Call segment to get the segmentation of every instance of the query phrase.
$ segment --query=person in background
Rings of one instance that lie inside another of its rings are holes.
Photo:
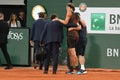
[[[26,27],[25,14],[22,10],[21,12],[19,12],[18,20],[20,21],[21,27],[24,27],[22,28]]]
[[[36,62],[36,55],[38,50],[40,46],[41,41],[40,40],[41,35],[43,31],[44,27],[47,22],[45,19],[46,19],[46,13],[42,12],[40,12],[39,14],[38,12],[39,18],[39,19],[33,22],[33,23],[30,36],[30,42],[31,46],[34,46],[34,53],[33,58],[34,68],[38,67],[35,65],[38,63],[39,63],[39,70],[42,70],[43,64],[43,59],[42,61]]]
[[[7,23],[7,22],[4,21],[4,14],[0,12],[0,47],[3,53],[7,63],[7,67],[4,68],[7,69],[12,69],[13,67],[11,62],[10,57],[7,50],[7,36],[9,32],[9,27]]]
[[[85,56],[85,50],[87,43],[87,29],[85,21],[81,19],[81,17],[79,13],[74,13],[79,16],[79,23],[81,26],[81,30],[78,31],[79,35],[79,40],[77,45],[76,46],[76,52],[78,56],[78,59],[80,63],[81,68],[80,69],[77,73],[78,74],[86,74],[87,72],[85,68],[85,59],[84,54]]]
[[[13,12],[10,16],[10,18],[8,22],[7,22],[10,27],[21,27],[20,21],[17,19],[17,15],[14,13]]]

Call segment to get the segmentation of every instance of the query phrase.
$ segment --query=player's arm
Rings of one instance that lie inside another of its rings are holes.
[[[72,27],[68,28],[68,31],[77,30],[81,30],[81,25],[77,24],[79,26],[75,27]]]
[[[59,19],[59,21],[65,25],[68,24],[68,23],[72,16],[72,12],[71,11],[67,11],[66,17],[65,20]]]
[[[78,25],[74,23],[69,23],[66,25],[64,25],[68,28],[73,27],[77,27]]]

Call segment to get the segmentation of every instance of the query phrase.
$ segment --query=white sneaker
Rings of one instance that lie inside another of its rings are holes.
[[[80,75],[81,74],[86,74],[88,72],[85,70],[79,69],[81,70],[76,73],[76,74]]]

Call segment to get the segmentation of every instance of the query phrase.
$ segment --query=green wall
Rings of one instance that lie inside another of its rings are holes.
[[[66,4],[70,1],[66,0],[27,0],[27,23],[28,27],[31,27],[32,25],[33,19],[31,15],[32,8],[36,5],[40,5],[44,6],[47,12],[47,18],[48,20],[51,18],[49,18],[51,14],[55,13],[56,14],[61,18],[64,19],[65,18],[66,10]],[[62,45],[62,52],[65,52],[61,54],[64,54],[61,56],[61,60],[65,60],[67,51],[67,49],[66,51],[67,47],[66,42],[67,44],[66,40],[67,42],[66,35],[66,28],[64,28],[64,37],[63,44],[65,45]]]
[[[115,50],[120,50],[120,45],[119,40],[120,42],[119,34],[88,34],[88,44],[86,50],[86,56],[85,54],[86,60],[86,67],[97,68],[105,68],[120,69],[120,62],[119,64],[120,59],[120,55],[119,51],[118,52],[118,56],[115,55],[114,51],[117,51]],[[64,19],[66,11],[65,8],[66,4],[70,1],[68,0],[27,0],[27,26],[30,27],[31,27],[33,20],[32,16],[31,18],[31,13],[32,9],[34,6],[40,4],[38,5],[42,5],[46,8],[47,14],[47,19],[49,19],[49,15],[53,13],[56,13],[60,18]],[[113,0],[115,1],[109,0],[73,0],[73,2],[77,8],[81,2],[85,2],[86,3],[88,7],[120,7],[120,0]],[[61,52],[60,57],[60,63],[64,64],[65,62],[66,64],[67,45],[65,44],[67,43],[66,40],[67,42],[66,35],[66,30],[64,27],[64,37],[65,35],[62,48],[60,54]],[[107,49],[109,49],[109,47],[112,51],[112,55],[110,56],[107,55]]]
[[[32,15],[31,17],[32,8],[36,5],[40,5],[44,6],[47,12],[47,17],[49,20],[50,14],[55,13],[61,18],[64,18],[65,12],[66,14],[65,7],[67,2],[70,2],[66,0],[27,0],[27,26],[30,27],[31,27],[33,20]]]
[[[9,54],[13,65],[26,66],[30,66],[30,52],[29,49],[30,51],[29,46],[29,29],[27,28],[21,29],[23,28],[17,28],[19,29],[15,28],[11,28],[9,32],[8,38],[8,42],[7,46],[8,52]],[[6,64],[5,58],[4,57],[0,49],[0,63],[5,64]]]
[[[111,0],[73,0],[73,4],[74,2],[75,6],[78,6],[81,2],[85,2],[86,3],[88,7],[114,7],[112,6],[116,7],[120,7],[120,3],[119,5],[120,0],[113,0],[115,1]]]
[[[120,35],[118,34],[110,34],[112,35],[104,34],[89,34],[88,37],[88,43],[86,51],[86,56],[85,54],[86,60],[86,66],[89,67],[104,68],[120,69],[120,62],[119,64],[120,58],[120,51],[118,51],[117,55],[114,51],[115,49],[115,51],[120,50],[120,42],[119,44],[120,39]],[[112,53],[110,53],[106,50],[110,49]]]

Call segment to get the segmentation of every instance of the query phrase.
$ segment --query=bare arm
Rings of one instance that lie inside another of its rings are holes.
[[[68,28],[68,31],[77,30],[81,30],[81,25],[76,26],[78,27],[72,27]]]
[[[68,23],[70,19],[70,17],[66,17],[66,19],[65,20],[59,19],[59,21],[65,25],[68,24]]]
[[[72,12],[71,11],[67,11],[66,17],[65,20],[59,19],[59,21],[65,25],[68,24],[69,21],[72,16]]]

